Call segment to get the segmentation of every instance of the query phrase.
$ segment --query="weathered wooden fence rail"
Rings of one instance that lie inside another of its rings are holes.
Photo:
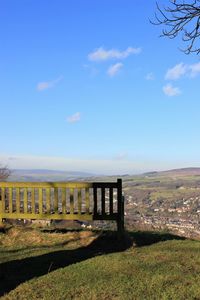
[[[124,231],[124,203],[122,193],[122,180],[118,178],[117,182],[0,182],[0,223],[2,223],[4,219],[24,219],[63,220],[79,220],[83,221],[90,220],[115,220],[117,223],[118,231]]]

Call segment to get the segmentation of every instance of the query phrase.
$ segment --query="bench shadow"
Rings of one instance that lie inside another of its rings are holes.
[[[100,255],[124,251],[134,245],[139,247],[163,241],[174,239],[185,239],[178,236],[170,234],[162,234],[151,232],[130,232],[123,237],[119,238],[115,232],[102,232],[92,243],[87,246],[71,250],[60,250],[36,256],[10,261],[0,264],[0,296],[2,296],[15,288],[20,284],[26,281],[46,274],[53,271],[90,258]]]
[[[134,232],[129,232],[130,237],[133,239],[137,247],[141,247],[151,245],[159,242],[163,242],[169,240],[184,240],[187,238],[180,236],[178,236],[174,234],[161,232],[151,231],[136,231]]]

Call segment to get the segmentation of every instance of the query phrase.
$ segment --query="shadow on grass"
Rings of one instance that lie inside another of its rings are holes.
[[[72,250],[60,250],[41,255],[10,261],[0,264],[0,296],[1,296],[15,288],[20,284],[35,277],[41,276],[53,271],[90,258],[101,255],[106,254],[124,251],[129,248],[134,244],[139,247],[163,241],[175,239],[185,239],[174,235],[150,232],[131,232],[119,240],[115,232],[102,232],[97,239],[87,246]]]
[[[168,233],[157,232],[149,231],[137,231],[135,232],[129,232],[129,236],[133,239],[137,247],[147,246],[150,245],[160,242],[170,240],[184,240],[187,238]]]

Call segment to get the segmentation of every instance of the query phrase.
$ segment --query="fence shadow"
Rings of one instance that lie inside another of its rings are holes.
[[[72,250],[60,250],[37,256],[24,258],[22,259],[10,261],[0,264],[0,296],[4,295],[15,288],[20,284],[35,277],[41,276],[53,271],[70,265],[74,263],[80,262],[93,257],[105,254],[124,251],[131,247],[133,244],[138,247],[148,245],[159,242],[159,241],[175,239],[181,239],[180,237],[169,234],[158,234],[151,232],[134,232],[119,239],[115,233],[111,232],[101,233],[97,239],[87,246]]]

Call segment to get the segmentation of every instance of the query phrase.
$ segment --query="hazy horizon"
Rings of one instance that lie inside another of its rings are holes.
[[[130,161],[119,160],[102,160],[96,161],[90,160],[86,161],[82,160],[58,158],[34,157],[27,156],[27,157],[21,156],[23,157],[3,157],[0,161],[4,161],[10,169],[27,170],[47,170],[51,171],[74,172],[81,172],[88,173],[96,175],[118,175],[131,174],[129,175],[141,174],[147,172],[155,172],[164,171],[176,169],[189,168],[199,168],[200,166],[194,164],[192,165],[182,165],[182,164],[174,166],[173,164],[167,164],[166,167],[160,168],[151,166],[147,167],[140,168],[138,164],[130,165]],[[84,167],[87,163],[87,168]],[[123,167],[126,166],[126,169]]]
[[[94,173],[87,172],[81,171],[62,170],[50,169],[46,169],[38,168],[40,169],[35,168],[31,169],[11,169],[11,175],[14,175],[22,173],[22,174],[27,172],[28,173],[30,172],[35,174],[39,173],[43,174],[48,173],[52,174],[56,173],[60,174],[66,174],[70,176],[83,177],[104,176],[123,176],[127,175],[128,176],[141,175],[151,173],[167,172],[178,171],[191,171],[196,169],[200,170],[200,167],[187,167],[185,168],[172,169],[160,170],[153,170],[143,171],[145,172],[140,171],[133,173],[104,173],[106,174],[96,172]]]

